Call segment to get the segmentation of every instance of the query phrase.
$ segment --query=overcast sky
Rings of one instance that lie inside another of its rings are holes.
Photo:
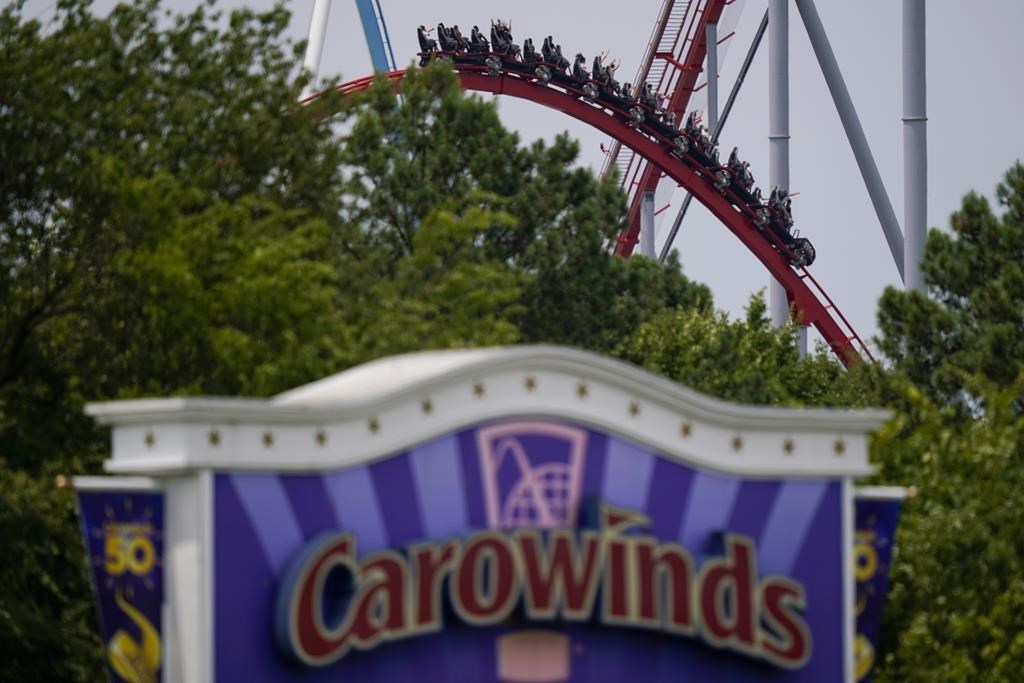
[[[975,189],[990,196],[1003,171],[1024,155],[1024,89],[1022,85],[1024,6],[1023,0],[927,0],[929,186],[929,226],[945,226],[966,190]],[[790,6],[791,190],[800,193],[792,205],[797,228],[814,243],[818,254],[812,272],[865,339],[876,333],[875,307],[883,288],[899,284],[899,277],[795,6]],[[417,50],[415,26],[442,22],[485,26],[492,17],[511,21],[516,41],[553,34],[566,53],[607,51],[621,61],[620,80],[632,80],[662,1],[528,0],[381,0],[399,66],[408,65]],[[899,220],[904,219],[901,120],[901,14],[898,0],[817,0],[817,5]],[[738,315],[750,294],[766,286],[768,274],[733,235],[694,202],[676,242],[686,274],[711,286],[718,307]],[[724,154],[737,144],[762,188],[767,186],[767,42],[766,38],[720,140]],[[581,123],[539,105],[510,98],[497,99],[504,123],[529,141],[567,130],[581,142],[580,163],[601,171],[604,136]],[[354,0],[333,0],[320,74],[341,74],[346,80],[370,73],[371,67]],[[741,0],[730,7],[727,19],[737,25],[720,68],[723,103],[768,0]],[[294,38],[306,38],[313,0],[292,0]],[[28,0],[26,15],[50,11],[52,0]],[[227,6],[269,7],[273,0],[227,0]],[[164,0],[167,6],[185,9],[198,4],[198,0]],[[664,215],[673,215],[684,195],[679,190]],[[114,4],[109,0],[98,1],[99,11]],[[658,248],[668,227],[659,226]]]

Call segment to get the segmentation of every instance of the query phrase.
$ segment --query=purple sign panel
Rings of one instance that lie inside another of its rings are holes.
[[[856,582],[856,638],[855,643],[856,681],[868,683],[873,680],[884,605],[888,589],[890,562],[898,523],[902,507],[902,499],[857,498],[856,502],[855,527],[854,571]]]
[[[844,681],[844,610],[841,483],[837,480],[746,479],[695,468],[622,438],[569,423],[544,420],[508,420],[466,429],[373,462],[321,474],[223,473],[215,477],[215,672],[217,681],[281,682],[286,681],[619,681],[636,674],[652,681]]]
[[[155,683],[161,679],[162,643],[160,627],[163,598],[163,548],[164,502],[163,493],[108,490],[78,490],[78,497],[82,530],[97,606],[101,636],[104,643],[109,677],[113,683]]]

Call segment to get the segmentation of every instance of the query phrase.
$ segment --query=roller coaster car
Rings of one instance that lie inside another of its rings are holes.
[[[793,264],[798,267],[806,267],[812,265],[816,257],[816,253],[814,248],[810,241],[806,238],[800,237],[794,237],[794,245],[791,250],[799,262]]]
[[[757,207],[754,212],[754,224],[761,231],[777,246],[784,246],[788,252],[783,251],[791,265],[798,268],[809,266],[814,262],[816,255],[813,245],[807,238],[800,237],[798,231],[792,230],[793,222],[790,205],[791,201],[786,191],[775,187],[770,194],[768,202]],[[760,191],[755,191],[754,195],[759,199]]]
[[[574,80],[565,72],[568,67],[568,62],[563,57],[561,62],[554,63],[545,61],[540,63],[533,68],[532,73],[536,78],[539,85],[545,85],[550,82],[554,81],[562,85],[574,85]]]
[[[523,52],[521,59],[517,60],[506,54],[489,53],[485,62],[493,73],[497,74],[502,68],[520,73],[526,76],[535,78],[537,83],[541,85],[546,85],[553,80],[561,85],[576,85],[573,79],[565,73],[569,66],[569,62],[561,54],[560,50],[550,50],[546,48],[543,55],[538,54],[533,47],[533,41],[529,40],[523,45],[529,49]]]
[[[759,190],[755,192],[754,179],[749,167],[749,163],[741,160],[738,155],[738,148],[734,147],[726,164],[715,169],[713,178],[716,189],[724,193],[726,189],[731,189],[747,206],[760,206],[762,202]]]
[[[798,231],[781,230],[777,231],[773,228],[773,233],[778,239],[787,249],[789,253],[784,253],[787,259],[792,266],[798,268],[810,266],[814,262],[816,254],[812,244],[808,239],[798,235]]]
[[[565,72],[570,68],[570,62],[563,56],[560,44],[554,43],[552,36],[548,36],[543,40],[541,55],[543,62],[544,62],[558,71]]]
[[[623,94],[618,83],[611,79],[605,74],[600,78],[592,78],[586,81],[582,87],[585,99],[591,102],[601,101],[620,112],[627,112],[628,123],[636,128],[643,120],[641,116],[640,122],[634,125],[632,121],[635,117],[628,113],[634,102]]]
[[[540,61],[541,57],[537,52],[532,38],[527,38],[523,44],[521,57],[521,61],[525,64],[532,64]]]
[[[618,92],[610,90],[608,99],[616,106],[626,112],[627,116],[626,124],[634,128],[639,128],[643,125],[647,126],[650,131],[670,141],[677,141],[672,152],[685,155],[691,146],[690,141],[680,136],[680,132],[677,128],[675,114],[657,106],[657,101],[652,92],[649,84],[639,87],[637,96],[633,97],[628,84],[624,84]]]
[[[691,136],[692,143],[689,154],[708,170],[713,180],[717,181],[717,171],[723,169],[720,165],[717,146],[711,143],[705,128],[702,133],[696,136]],[[731,180],[726,180],[726,188]]]
[[[446,27],[443,23],[438,23],[437,28],[437,39],[440,46],[440,51],[453,53],[457,50],[459,46],[451,30]]]
[[[510,28],[501,22],[492,22],[491,31],[491,44],[493,52],[511,57],[515,60],[520,54],[520,47],[512,42],[513,39]]]
[[[773,215],[767,206],[763,205],[757,209],[755,216],[755,223],[769,241],[778,247],[783,245],[786,250],[781,250],[791,265],[798,268],[810,266],[814,262],[816,254],[814,248],[809,239],[799,236],[799,231],[793,231]],[[769,216],[768,222],[764,224],[764,216]]]
[[[488,41],[483,35],[478,26],[474,25],[471,34],[469,42],[469,52],[474,53],[488,53],[490,50],[490,45]]]
[[[634,102],[629,102],[628,115],[628,125],[634,128],[638,128],[645,122],[646,116],[646,112],[642,106]]]
[[[690,140],[690,154],[709,171],[714,181],[719,182],[717,171],[720,169],[717,146],[711,139],[710,131],[705,127],[697,123],[697,112],[693,111],[689,113],[684,123],[683,131]],[[725,183],[721,190],[729,186],[731,174],[726,174]]]
[[[681,159],[688,154],[690,150],[694,148],[694,141],[681,131],[676,131],[672,139],[672,148],[671,153],[675,156]]]

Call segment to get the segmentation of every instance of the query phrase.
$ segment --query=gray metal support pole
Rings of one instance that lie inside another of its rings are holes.
[[[927,232],[927,144],[926,71],[926,17],[925,0],[903,0],[902,7],[903,54],[902,59],[903,91],[904,198],[904,280],[906,291],[926,292],[921,270],[921,264]]]
[[[904,277],[904,242],[901,230],[857,114],[813,0],[795,0],[813,48],[844,128],[900,275]]]
[[[707,79],[708,87],[707,96],[708,102],[707,107],[708,119],[707,123],[709,130],[713,132],[717,130],[719,120],[718,95],[718,81],[717,24],[709,23],[706,27],[707,57]]]
[[[728,118],[765,33],[768,25],[768,11],[766,10],[740,70],[721,113],[718,125],[713,131],[712,140],[717,143],[721,131]],[[659,259],[663,263],[669,254],[692,199],[692,194],[687,193],[667,238],[660,252]]]
[[[788,0],[769,0],[769,185],[789,189],[789,41]],[[770,284],[770,295],[769,302],[772,321],[775,326],[783,326],[789,317],[788,302],[785,289],[773,278]]]
[[[640,207],[640,251],[641,255],[652,259],[656,258],[654,229],[655,221],[655,210],[654,205],[655,197],[654,192],[643,192]]]
[[[308,38],[302,67],[311,74],[311,80],[303,90],[302,96],[306,97],[313,94],[316,90],[316,84],[326,32],[331,0],[315,0],[309,28]]]

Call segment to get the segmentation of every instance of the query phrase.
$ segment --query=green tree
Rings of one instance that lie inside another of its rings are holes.
[[[642,324],[615,349],[616,355],[698,390],[724,399],[746,403],[800,406],[844,406],[869,405],[875,396],[873,370],[865,367],[856,367],[848,371],[823,347],[801,359],[796,342],[797,327],[791,324],[778,328],[772,327],[763,295],[751,297],[744,319],[730,320],[722,313],[710,313],[700,309],[676,309],[664,312]]]
[[[986,406],[984,413],[966,422],[955,408],[938,405],[920,389],[906,381],[897,387],[902,399],[896,416],[875,438],[872,446],[881,481],[914,486],[918,494],[905,504],[895,548],[889,596],[885,611],[878,681],[904,683],[942,681],[1005,683],[1017,682],[1024,667],[1024,523],[1024,425],[1017,403],[1022,386],[976,388]]]
[[[359,328],[357,347],[362,358],[369,359],[401,352],[427,348],[462,347],[511,344],[519,341],[519,329],[513,320],[520,308],[521,289],[528,276],[505,262],[488,258],[475,244],[482,236],[514,221],[508,214],[470,206],[460,214],[435,209],[411,235],[411,253],[398,259],[392,277],[380,279],[369,291],[372,308],[360,312],[366,320]]]
[[[1020,378],[1024,363],[1024,177],[1024,167],[1018,162],[1008,171],[996,191],[997,202],[1004,211],[997,215],[986,198],[973,192],[965,196],[961,208],[951,218],[951,232],[932,230],[928,236],[922,268],[928,296],[889,288],[881,299],[879,313],[882,349],[900,371],[940,403],[960,402],[970,406],[976,397],[970,389],[971,376],[980,376],[1002,388],[1013,385]]]
[[[341,228],[340,140],[318,115],[287,115],[303,85],[293,79],[297,52],[281,37],[289,16],[281,7],[266,13],[235,12],[224,22],[206,7],[165,20],[155,0],[117,6],[106,18],[94,17],[86,0],[59,2],[55,23],[45,28],[22,16],[20,1],[0,9],[0,209],[0,511],[0,535],[7,550],[0,563],[0,680],[99,680],[103,668],[71,496],[53,488],[53,474],[94,472],[108,447],[105,436],[81,412],[86,400],[181,392],[272,393],[351,363],[348,329],[336,307],[339,278],[331,252]]]
[[[439,225],[425,225],[430,216],[473,216],[472,250],[454,234],[429,243],[444,250],[448,261],[457,253],[498,272],[515,275],[507,283],[517,291],[514,306],[504,294],[487,305],[516,329],[506,328],[500,335],[479,337],[505,342],[560,343],[607,351],[641,322],[674,306],[711,306],[708,288],[689,282],[675,262],[663,266],[641,259],[610,259],[608,246],[625,221],[624,195],[613,178],[596,179],[590,170],[574,166],[579,146],[565,135],[557,136],[549,147],[541,142],[520,146],[517,135],[503,128],[493,104],[462,92],[454,74],[442,64],[427,69],[409,71],[403,80],[400,100],[392,86],[382,82],[358,99],[363,106],[346,108],[342,116],[349,128],[343,158],[347,202],[342,212],[352,229],[342,251],[345,265],[339,269],[358,279],[390,279],[400,268],[399,264],[425,245],[417,243],[417,233],[426,228],[436,233]],[[353,321],[356,328],[376,331],[382,322],[401,329],[401,321],[380,321],[381,310],[374,298],[353,312],[371,318]],[[391,351],[420,348],[415,341],[441,342],[424,330]],[[490,314],[479,310],[480,301],[467,301],[485,322]],[[462,332],[452,342],[461,345],[469,338]],[[399,306],[395,310],[406,316],[413,308]]]
[[[4,461],[25,468],[64,467],[63,457],[102,452],[103,443],[79,409],[86,399],[184,391],[267,393],[344,363],[344,329],[333,305],[336,275],[328,252],[340,220],[340,140],[314,116],[283,115],[300,91],[293,78],[295,51],[280,37],[289,17],[281,7],[262,14],[238,10],[221,29],[218,14],[202,6],[162,28],[156,0],[117,6],[106,19],[94,17],[86,0],[60,2],[56,25],[51,31],[21,17],[19,2],[0,11],[0,181],[0,423]]]
[[[95,620],[89,587],[84,577],[86,559],[79,536],[77,513],[74,496],[68,488],[57,489],[52,478],[38,478],[0,466],[0,534],[5,552],[0,567],[0,681],[100,681],[104,675],[104,662],[96,633]]]
[[[885,616],[880,681],[948,681],[1009,682],[1019,680],[1024,664],[1024,446],[1022,343],[1024,304],[1021,259],[1024,254],[1024,167],[1017,163],[1008,171],[995,196],[1004,211],[995,215],[986,199],[972,192],[964,198],[961,209],[952,216],[950,232],[932,231],[928,238],[923,266],[929,296],[888,290],[880,304],[881,347],[890,358],[893,372],[879,384],[884,398],[897,414],[873,442],[880,481],[914,486],[918,493],[905,507],[895,549],[891,593]]]

